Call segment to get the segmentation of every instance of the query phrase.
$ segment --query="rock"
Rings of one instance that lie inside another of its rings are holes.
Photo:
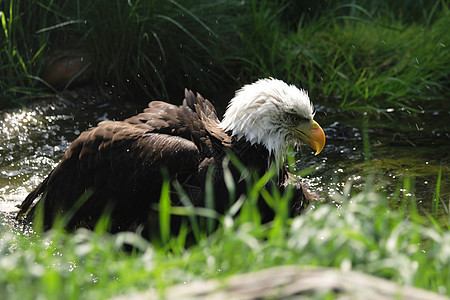
[[[59,89],[68,87],[70,85],[86,83],[91,79],[91,56],[86,52],[78,50],[67,50],[63,51],[59,51],[52,54],[47,60],[45,70],[41,77],[46,82],[55,88]]]
[[[135,299],[133,300],[154,299],[176,299],[180,300],[197,299],[217,300],[223,299],[315,299],[322,295],[333,295],[335,299],[358,299],[373,300],[394,299],[427,300],[431,299],[444,300],[450,298],[428,291],[408,286],[402,286],[391,281],[356,271],[342,271],[338,269],[323,267],[291,266],[275,267],[249,273],[236,275],[223,279],[216,279],[192,282],[187,284],[181,284],[170,287],[162,294],[154,290],[134,293],[111,298],[115,300]]]

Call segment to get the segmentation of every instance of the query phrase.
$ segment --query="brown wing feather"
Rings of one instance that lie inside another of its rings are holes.
[[[25,214],[39,195],[45,194],[44,200],[45,222],[49,227],[57,214],[67,211],[88,188],[94,187],[93,200],[85,204],[86,209],[79,212],[80,216],[88,210],[101,213],[106,203],[114,202],[116,206],[130,198],[137,203],[123,205],[128,206],[146,204],[144,211],[148,208],[148,203],[158,200],[162,181],[161,168],[166,168],[172,174],[176,174],[181,180],[197,172],[199,163],[203,157],[194,141],[188,140],[179,135],[171,135],[167,133],[182,133],[187,136],[195,134],[195,130],[201,131],[201,125],[199,120],[191,120],[189,124],[184,124],[175,116],[180,114],[180,108],[161,102],[151,106],[143,113],[124,122],[116,122],[108,121],[102,122],[96,127],[82,133],[71,145],[60,163],[38,187],[25,199],[20,208],[19,216]],[[190,113],[191,118],[195,117]],[[99,216],[92,216],[93,219]]]
[[[204,183],[209,166],[215,163],[215,209],[223,212],[229,202],[227,189],[221,178],[221,160],[225,155],[225,147],[230,150],[251,169],[262,175],[266,170],[269,153],[264,147],[250,144],[244,140],[232,140],[220,127],[216,112],[211,103],[200,95],[186,90],[183,105],[177,106],[159,101],[151,102],[143,112],[122,122],[105,121],[83,133],[73,142],[58,165],[39,186],[29,194],[20,207],[19,218],[30,210],[29,216],[34,217],[36,207],[43,207],[45,227],[50,227],[58,215],[68,212],[86,191],[91,189],[93,194],[75,213],[67,227],[74,228],[81,226],[93,227],[104,211],[111,211],[112,231],[131,229],[137,225],[146,224],[146,228],[154,228],[156,218],[151,206],[159,200],[161,185],[164,178],[161,173],[162,168],[185,187],[195,205],[203,205]],[[283,190],[287,184],[294,184],[296,211],[301,212],[305,198],[305,193],[301,183],[288,181],[284,172],[277,186]],[[230,169],[237,184],[235,194],[245,193],[247,189],[244,182],[239,182],[240,171],[230,165]],[[260,201],[263,218],[270,217],[274,212]],[[38,203],[33,208],[33,201],[42,195]]]
[[[120,122],[105,121],[81,134],[71,145],[59,164],[37,188],[31,192],[21,205],[18,217],[25,214],[32,208],[29,214],[31,218],[35,213],[35,207],[43,207],[44,215],[44,226],[50,227],[57,215],[69,211],[87,190],[92,189],[93,193],[73,217],[68,227],[93,226],[105,209],[112,207],[112,219],[118,224],[116,229],[129,226],[131,221],[144,222],[148,219],[151,204],[158,201],[163,177],[160,170],[165,168],[168,173],[191,190],[192,194],[201,194],[205,173],[209,165],[225,156],[223,148],[231,145],[231,139],[220,127],[216,112],[211,103],[200,95],[186,90],[183,105],[177,106],[159,101],[152,102],[142,113]],[[33,207],[33,201],[42,195],[40,201]]]

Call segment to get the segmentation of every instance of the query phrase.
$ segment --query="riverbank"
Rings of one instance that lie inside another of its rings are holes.
[[[279,78],[307,89],[311,97],[329,107],[355,111],[366,111],[376,114],[386,114],[386,109],[403,108],[412,112],[444,105],[448,111],[450,91],[448,84],[450,58],[448,28],[450,24],[450,14],[446,2],[436,1],[419,4],[414,1],[390,1],[382,2],[367,0],[352,4],[342,1],[332,4],[328,3],[285,1],[219,1],[212,3],[208,1],[179,3],[175,1],[157,2],[124,2],[96,1],[88,5],[81,2],[65,1],[40,5],[38,0],[5,3],[0,9],[4,38],[0,44],[1,88],[4,94],[0,108],[24,103],[28,97],[20,100],[20,96],[51,92],[90,82],[111,95],[131,100],[172,99],[185,87],[202,92],[207,97],[235,89],[258,78],[270,76]]]

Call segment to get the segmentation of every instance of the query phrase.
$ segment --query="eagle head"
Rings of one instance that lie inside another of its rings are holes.
[[[265,146],[269,153],[273,153],[277,163],[286,153],[286,149],[290,146],[296,147],[304,142],[316,151],[316,155],[321,152],[325,144],[325,135],[319,124],[313,120],[314,115],[313,106],[305,90],[299,89],[293,85],[289,85],[280,80],[269,78],[259,80],[252,84],[246,85],[236,92],[235,96],[230,102],[220,124],[221,128],[235,136],[239,139],[243,138],[252,144],[256,143]]]

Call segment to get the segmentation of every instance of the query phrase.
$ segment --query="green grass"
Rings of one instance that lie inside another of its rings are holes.
[[[1,63],[2,90],[8,98],[3,101],[12,101],[18,95],[36,95],[43,87],[41,77],[45,69],[46,62],[60,51],[69,50],[83,51],[88,54],[91,64],[87,72],[98,87],[119,95],[129,93],[148,96],[167,97],[173,87],[184,89],[184,85],[195,87],[200,82],[211,90],[220,85],[232,81],[225,64],[228,59],[227,44],[219,36],[231,35],[233,29],[229,22],[235,21],[226,17],[238,8],[237,2],[231,1],[200,2],[196,1],[121,1],[12,1],[0,1],[0,9],[4,39],[0,41]]]
[[[34,34],[36,20],[41,20],[41,26],[45,26],[48,20],[48,16],[45,12],[37,10],[26,1],[0,1],[1,38],[0,41],[0,60],[1,64],[0,71],[0,88],[2,91],[2,96],[0,99],[0,107],[9,106],[15,102],[13,98],[17,95],[32,95],[43,91],[37,87],[43,81],[38,77],[42,70],[42,56],[47,44],[48,34],[46,33],[39,35],[33,39],[29,38]]]
[[[46,233],[37,234],[1,227],[0,250],[0,293],[7,299],[103,299],[123,293],[151,288],[163,293],[167,287],[173,284],[212,278],[224,278],[233,274],[248,272],[274,266],[290,264],[324,266],[357,270],[392,280],[403,285],[410,285],[450,295],[450,243],[449,224],[444,228],[419,215],[414,200],[398,211],[391,210],[386,199],[368,189],[353,196],[340,196],[335,199],[340,207],[330,204],[319,204],[305,215],[290,219],[282,212],[288,210],[288,201],[284,201],[280,195],[274,194],[269,197],[279,204],[275,218],[271,223],[261,224],[254,202],[259,193],[251,192],[245,202],[240,202],[225,215],[220,217],[220,225],[214,233],[207,235],[207,226],[197,226],[198,242],[187,249],[184,243],[189,225],[183,226],[181,233],[169,236],[162,231],[166,244],[157,246],[132,233],[107,234],[100,229],[95,231],[79,230],[72,235],[56,229]],[[124,245],[133,245],[136,251],[124,251]],[[260,189],[258,180],[249,190],[256,191]],[[241,206],[241,213],[235,216],[236,208]],[[197,216],[196,222],[207,224]],[[408,189],[409,183],[405,182],[404,188]]]
[[[0,8],[4,38],[0,43],[0,70],[3,107],[15,101],[22,95],[30,96],[47,91],[40,77],[45,69],[45,61],[58,50],[76,49],[89,53],[91,64],[87,71],[99,88],[116,95],[124,94],[133,97],[174,97],[185,87],[201,91],[209,96],[225,91],[230,92],[244,83],[266,76],[278,77],[306,88],[314,99],[324,99],[325,105],[344,109],[383,112],[386,108],[400,106],[415,110],[430,104],[436,106],[449,95],[448,83],[450,58],[448,28],[450,24],[450,15],[447,1],[428,1],[424,3],[416,1],[338,1],[334,3],[303,2],[285,0],[276,2],[268,1],[143,1],[12,1],[2,1]]]
[[[314,203],[315,208],[308,210],[306,214],[295,218],[288,218],[291,193],[281,195],[277,192],[270,193],[264,186],[277,172],[271,170],[261,178],[247,177],[248,189],[247,196],[236,201],[224,215],[215,214],[213,207],[212,181],[208,179],[206,208],[195,208],[184,195],[180,187],[173,187],[180,193],[184,207],[173,207],[170,203],[170,187],[167,183],[163,185],[160,203],[154,207],[159,209],[160,235],[151,237],[151,243],[135,233],[125,232],[112,235],[106,232],[108,220],[102,219],[94,231],[80,229],[73,234],[57,228],[45,233],[16,228],[12,230],[5,226],[0,227],[0,293],[8,299],[104,299],[129,292],[152,289],[164,296],[165,289],[175,284],[214,278],[226,278],[232,275],[283,265],[327,266],[345,270],[354,270],[389,279],[401,285],[410,285],[450,296],[450,225],[449,221],[437,222],[429,212],[419,211],[414,194],[414,181],[407,177],[393,200],[374,192],[370,175],[362,192],[352,193],[351,183],[347,183],[341,194],[334,196],[333,203]],[[275,210],[275,217],[270,223],[262,224],[256,201],[265,201]],[[187,217],[180,230],[172,233],[169,223],[172,213]],[[234,182],[227,182],[230,195],[234,195]],[[439,197],[439,181],[434,196]],[[400,202],[400,207],[393,208],[392,203]]]
[[[447,6],[442,2],[443,8],[432,16],[428,16],[426,24],[418,22],[412,24],[393,17],[378,17],[361,6],[354,4],[343,5],[325,12],[313,21],[299,23],[296,29],[283,34],[282,24],[271,21],[277,17],[272,10],[259,6],[260,12],[253,14],[260,17],[267,13],[266,22],[255,20],[251,28],[257,31],[244,36],[244,48],[250,57],[255,57],[251,66],[242,72],[283,78],[289,82],[298,83],[307,89],[314,99],[320,99],[326,106],[337,107],[348,110],[381,112],[388,107],[405,107],[415,111],[419,105],[426,107],[434,99],[438,103],[449,94],[447,83],[449,76],[450,51],[447,50],[450,40],[447,29],[450,24],[450,16]],[[357,11],[352,14],[343,8]]]

